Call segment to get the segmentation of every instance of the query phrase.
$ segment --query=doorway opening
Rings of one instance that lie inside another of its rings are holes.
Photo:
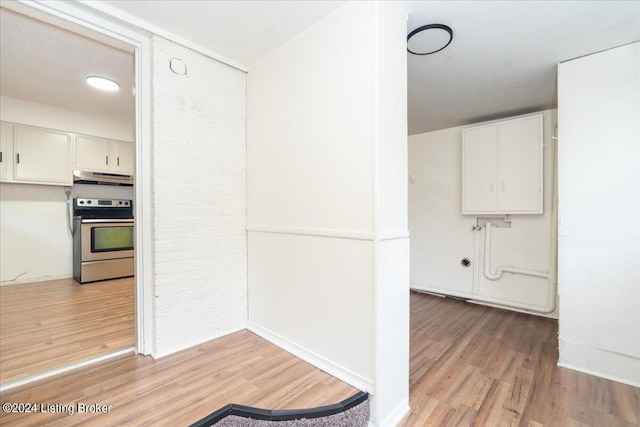
[[[0,179],[0,205],[2,209],[1,292],[2,315],[0,336],[3,365],[0,389],[5,389],[122,353],[134,351],[145,353],[143,336],[142,215],[144,204],[139,186],[142,160],[140,150],[142,130],[140,87],[140,68],[141,42],[122,37],[42,5],[2,4],[2,102],[3,146],[15,151],[16,141],[14,130],[22,128],[67,135],[69,139],[68,158],[72,167],[76,167],[77,136],[88,137],[111,148],[116,143],[129,143],[132,149],[131,176],[136,176],[134,186],[88,185],[66,183],[27,182],[11,170]],[[80,284],[72,278],[72,231],[68,225],[69,200],[75,197],[121,199],[132,200],[135,210],[135,276]],[[86,87],[85,74],[102,72],[120,81],[121,100],[92,92]],[[8,370],[5,358],[15,365],[17,369]]]

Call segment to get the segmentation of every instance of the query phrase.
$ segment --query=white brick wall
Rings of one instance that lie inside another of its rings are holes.
[[[155,35],[152,40],[153,64],[153,127],[152,238],[154,302],[154,332],[153,355],[159,357],[206,341],[244,327],[247,319],[246,182],[246,78],[245,73]],[[168,66],[173,57],[182,59],[187,68],[187,75],[174,74]]]

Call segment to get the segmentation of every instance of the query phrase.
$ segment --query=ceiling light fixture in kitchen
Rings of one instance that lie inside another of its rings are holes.
[[[118,83],[110,79],[104,77],[96,76],[89,76],[85,79],[89,85],[98,89],[111,92],[118,91],[120,87]]]
[[[407,37],[407,51],[416,55],[429,55],[441,51],[449,45],[453,39],[453,31],[449,26],[442,24],[431,24],[422,26],[411,31]],[[425,31],[427,30],[437,30],[435,31]],[[419,33],[420,35],[416,37]]]

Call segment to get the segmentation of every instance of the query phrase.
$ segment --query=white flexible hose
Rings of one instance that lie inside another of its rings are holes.
[[[71,197],[71,188],[69,187],[65,187],[65,191],[67,202],[66,210],[66,214],[67,226],[71,236],[73,237],[74,230],[73,227],[73,223],[71,219],[71,211],[72,209],[70,195]]]

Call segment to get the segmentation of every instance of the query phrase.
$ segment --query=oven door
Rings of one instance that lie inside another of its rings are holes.
[[[134,255],[134,244],[133,219],[127,219],[122,220],[114,219],[83,219],[81,225],[82,241],[82,262],[124,258],[132,258]]]

